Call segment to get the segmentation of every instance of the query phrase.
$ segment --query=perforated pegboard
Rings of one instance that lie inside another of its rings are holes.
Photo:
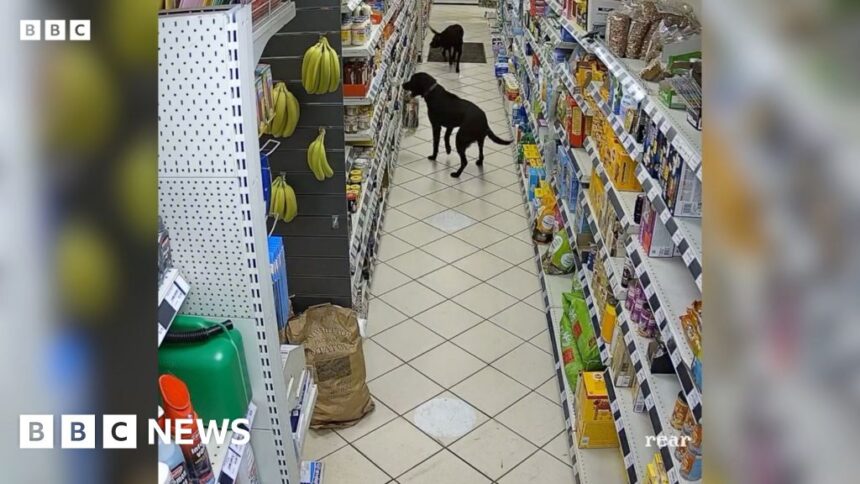
[[[204,14],[169,16],[160,18],[159,40],[159,175],[184,176],[230,176],[236,173],[234,138],[237,117],[241,119],[241,106],[234,103],[238,83],[232,80],[237,74],[231,71],[231,52],[227,29],[232,22],[228,14]]]
[[[219,11],[170,13],[159,17],[159,211],[170,233],[175,264],[191,284],[190,296],[180,312],[215,318],[232,318],[243,336],[249,377],[258,412],[253,440],[260,482],[298,482],[299,464],[289,431],[286,384],[280,360],[279,339],[268,258],[265,206],[263,200],[257,129],[253,47],[250,4]]]
[[[176,267],[182,268],[182,273],[192,284],[193,289],[183,307],[183,312],[223,318],[255,318],[255,312],[248,296],[251,292],[247,271],[247,254],[241,213],[242,208],[238,194],[238,178],[173,178],[161,176],[158,185],[159,211],[168,222]]]

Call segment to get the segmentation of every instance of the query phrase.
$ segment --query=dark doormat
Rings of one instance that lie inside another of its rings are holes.
[[[462,57],[460,61],[462,63],[487,63],[484,48],[484,44],[480,43],[464,43]],[[448,62],[442,57],[442,48],[436,48],[429,51],[428,62]]]

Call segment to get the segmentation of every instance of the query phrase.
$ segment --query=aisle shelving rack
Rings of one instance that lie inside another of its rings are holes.
[[[669,423],[677,393],[683,392],[697,422],[702,423],[702,399],[690,372],[693,356],[681,329],[678,317],[694,300],[701,299],[702,279],[701,219],[672,216],[662,197],[662,191],[640,163],[635,172],[645,194],[682,255],[674,258],[650,258],[645,255],[635,236],[627,235],[624,257],[610,257],[588,195],[589,182],[595,170],[603,183],[607,199],[627,234],[634,228],[634,207],[638,193],[617,190],[605,171],[592,140],[588,139],[582,148],[571,147],[561,125],[548,110],[546,101],[540,100],[541,114],[534,113],[531,100],[522,99],[529,124],[547,168],[550,185],[559,193],[557,179],[553,174],[554,148],[558,142],[569,155],[580,186],[579,207],[571,207],[566,199],[559,197],[561,218],[574,251],[575,276],[548,275],[542,269],[540,258],[545,249],[535,245],[535,255],[545,305],[548,328],[554,343],[553,354],[575,479],[579,483],[645,482],[645,468],[650,454],[659,451],[672,484],[687,482],[679,474],[680,464],[669,447],[647,448],[646,437],[675,434]],[[528,81],[533,89],[536,81],[527,52],[533,52],[543,76],[550,78],[557,88],[566,90],[587,113],[592,104],[602,111],[633,158],[641,162],[642,148],[623,129],[619,121],[607,108],[593,86],[583,92],[563,64],[554,67],[543,50],[545,38],[554,49],[573,49],[579,46],[596,55],[621,82],[626,92],[633,92],[645,111],[684,158],[698,179],[702,180],[701,153],[701,134],[687,125],[683,112],[667,109],[653,94],[656,85],[642,81],[635,73],[642,67],[641,61],[616,58],[600,39],[592,37],[567,17],[557,0],[548,1],[555,18],[533,17],[542,30],[540,40],[525,24],[526,9],[515,0],[500,2],[498,17],[507,52],[514,58],[521,87]],[[605,378],[619,441],[619,449],[579,449],[575,442],[573,395],[564,373],[559,336],[562,293],[570,290],[573,277],[577,280],[583,291],[605,370]],[[675,368],[675,375],[653,374],[649,371],[646,355],[649,341],[633,330],[623,300],[616,304],[617,319],[614,336],[610,339],[601,334],[601,312],[594,302],[591,271],[583,264],[573,228],[576,215],[581,210],[595,238],[596,256],[602,259],[616,296],[622,291],[622,273],[626,257],[632,261],[636,277],[642,285]],[[634,413],[631,389],[613,387],[608,340],[627,347],[645,404],[646,414]],[[527,182],[524,177],[521,186],[531,221],[535,211],[527,199]],[[576,42],[564,42],[555,25],[561,26]],[[542,125],[547,125],[552,142],[542,139]],[[504,97],[505,110],[511,115],[513,105]]]

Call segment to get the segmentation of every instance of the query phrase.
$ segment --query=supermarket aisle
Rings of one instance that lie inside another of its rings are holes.
[[[510,148],[486,141],[484,169],[476,168],[477,146],[470,149],[470,163],[459,180],[448,175],[459,162],[456,154],[440,155],[437,163],[427,160],[433,135],[426,120],[426,105],[421,101],[421,125],[415,134],[403,140],[380,245],[380,257],[373,281],[367,340],[365,344],[369,386],[378,407],[355,427],[337,431],[313,432],[305,446],[305,458],[321,458],[326,462],[326,484],[427,483],[524,483],[565,484],[573,481],[549,340],[528,225]],[[481,7],[434,5],[430,24],[439,31],[454,20],[465,26],[467,42],[485,42],[488,64],[462,64],[460,77],[442,64],[422,64],[419,68],[432,74],[446,88],[484,108],[495,132],[505,138],[511,137],[493,74],[489,30]]]

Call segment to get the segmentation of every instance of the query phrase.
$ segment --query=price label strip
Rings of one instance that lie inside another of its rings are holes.
[[[218,484],[235,484],[237,480],[242,460],[245,450],[248,446],[250,442],[238,443],[231,441],[226,452],[218,480]],[[257,407],[252,401],[249,405],[246,415],[248,422],[248,431],[252,426]]]

